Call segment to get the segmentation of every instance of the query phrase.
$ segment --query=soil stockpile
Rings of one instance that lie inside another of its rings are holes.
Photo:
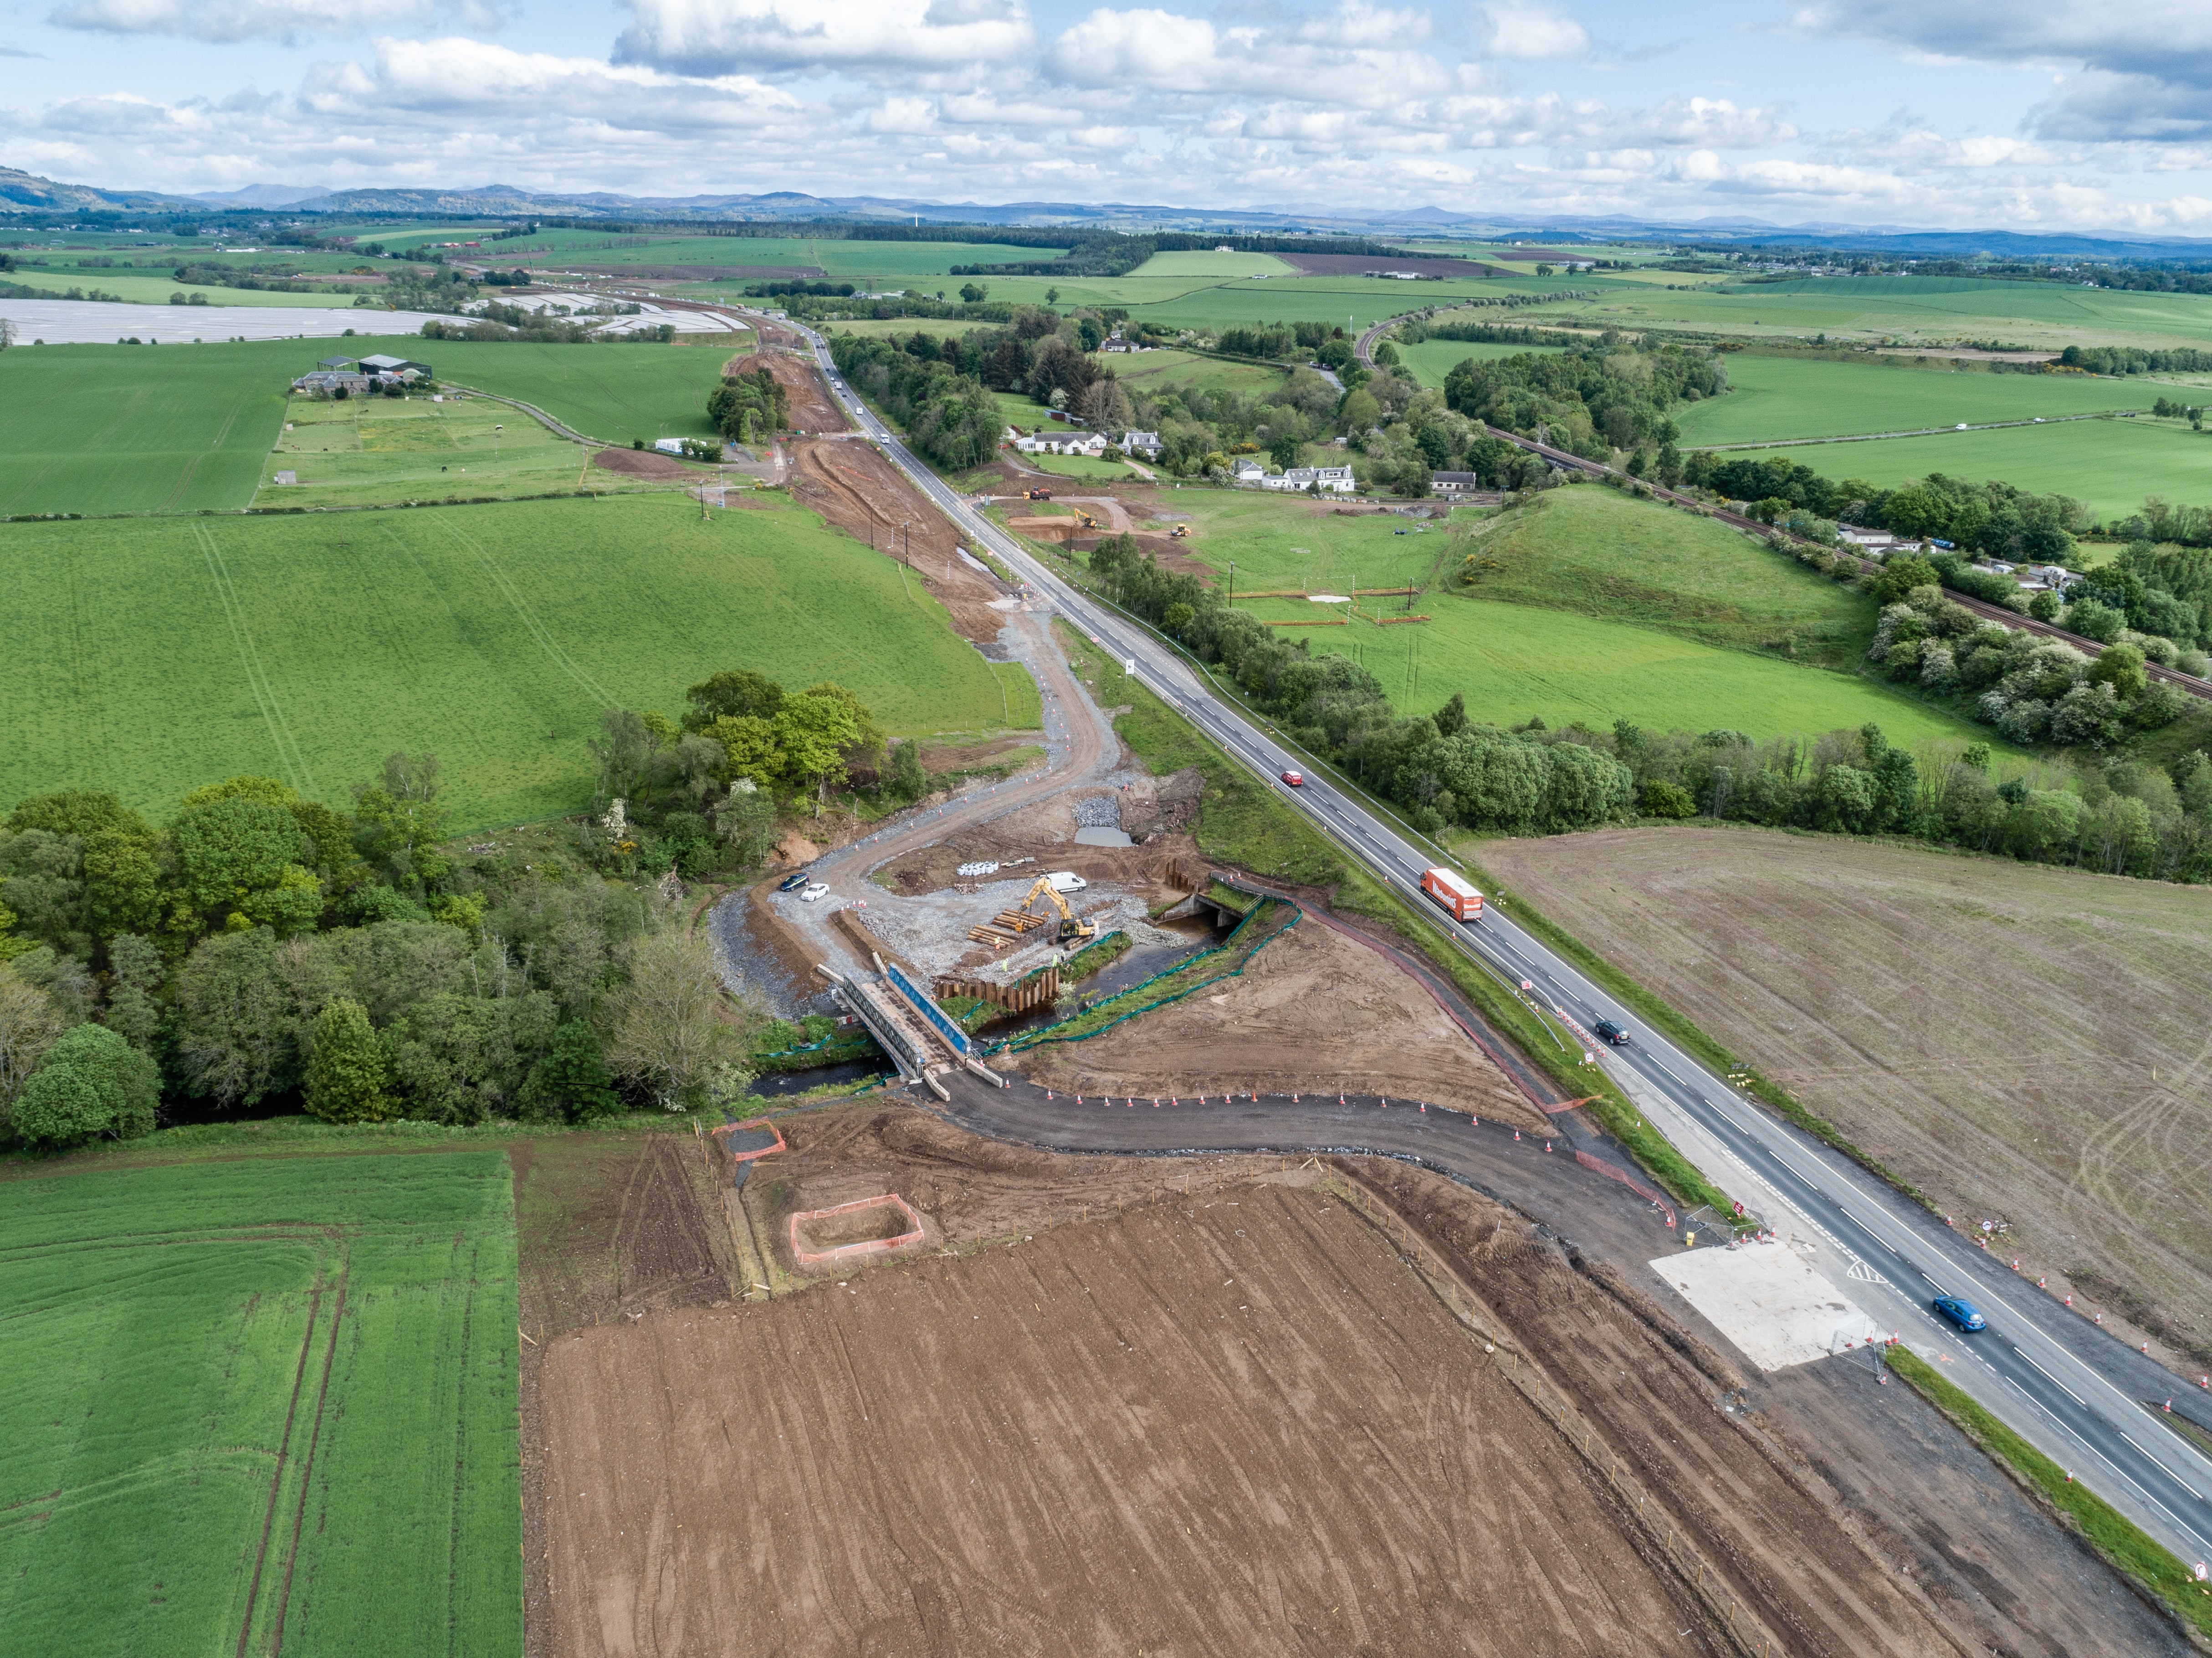
[[[1540,1131],[1547,1121],[1417,982],[1382,956],[1308,916],[1257,950],[1241,975],[1078,1042],[1043,1044],[1004,1063],[1054,1090],[1146,1096],[1234,1091],[1368,1094],[1447,1105]]]
[[[2133,1325],[2192,1380],[2212,1363],[2212,1211],[2204,1202],[2212,1110],[2205,987],[2212,980],[2212,891],[1894,847],[1719,828],[1623,831],[1487,843],[1480,857],[1494,878],[1633,975],[1969,1229],[1986,1218],[2002,1227],[1990,1246],[2118,1331]]]
[[[1598,1479],[1362,1221],[1323,1192],[1247,1184],[1035,1235],[966,1256],[898,1260],[772,1303],[675,1312],[556,1339],[544,1360],[552,1652],[562,1655],[1043,1653],[1605,1655],[1724,1651],[1707,1618],[1626,1538]]]

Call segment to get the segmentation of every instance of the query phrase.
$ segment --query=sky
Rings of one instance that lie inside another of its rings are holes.
[[[185,193],[258,184],[598,190],[659,196],[789,191],[958,203],[1042,200],[1291,210],[1437,208],[1503,220],[1536,216],[2212,234],[2212,0],[2131,0],[2110,10],[2077,0],[1683,0],[1674,5],[1511,0],[1396,6],[1346,0],[1185,0],[1123,7],[1026,0],[0,0],[0,163],[69,182]]]

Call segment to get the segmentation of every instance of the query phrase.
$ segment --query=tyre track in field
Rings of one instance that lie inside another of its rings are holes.
[[[270,1658],[281,1653],[291,1587],[300,1551],[305,1512],[311,1491],[313,1462],[319,1444],[349,1276],[349,1260],[343,1255],[315,1406],[314,1418],[306,1450],[300,1480],[300,1490],[273,1625]]]
[[[537,644],[553,664],[604,708],[617,707],[618,700],[603,688],[559,645],[546,625],[535,615],[509,575],[482,545],[455,525],[441,518],[433,521],[478,562]]]
[[[216,538],[206,528],[196,524],[191,528],[199,543],[232,632],[249,685],[269,731],[280,763],[289,774],[289,780],[302,795],[312,795],[316,790],[312,773],[283,712],[260,659],[246,621],[245,607]]]
[[[262,1534],[256,1555],[246,1603],[235,1649],[235,1658],[246,1658],[258,1597],[273,1527],[300,1395],[314,1341],[324,1286],[319,1272],[310,1292],[310,1309],[276,1456],[276,1467],[271,1476]]]

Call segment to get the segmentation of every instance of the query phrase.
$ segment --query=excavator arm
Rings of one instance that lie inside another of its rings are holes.
[[[1096,926],[1076,917],[1062,895],[1052,886],[1048,877],[1041,877],[1034,883],[1021,908],[1027,912],[1041,896],[1048,899],[1060,919],[1057,936],[1059,942],[1089,939],[1096,936]]]

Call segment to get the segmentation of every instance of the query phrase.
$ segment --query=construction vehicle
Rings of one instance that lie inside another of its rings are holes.
[[[1188,524],[1179,522],[1172,525],[1169,532],[1170,538],[1177,540],[1188,538],[1189,527]]]
[[[1026,492],[1025,499],[1030,501],[1049,501],[1054,498],[1050,489],[1031,489]]]
[[[1039,877],[1021,904],[1020,913],[1025,914],[1041,895],[1048,899],[1060,918],[1055,940],[1061,944],[1089,940],[1096,937],[1097,929],[1094,924],[1076,917],[1050,875]]]
[[[1095,530],[1099,527],[1097,521],[1090,513],[1079,507],[1076,509],[1076,516],[1081,527],[1086,530]]]

